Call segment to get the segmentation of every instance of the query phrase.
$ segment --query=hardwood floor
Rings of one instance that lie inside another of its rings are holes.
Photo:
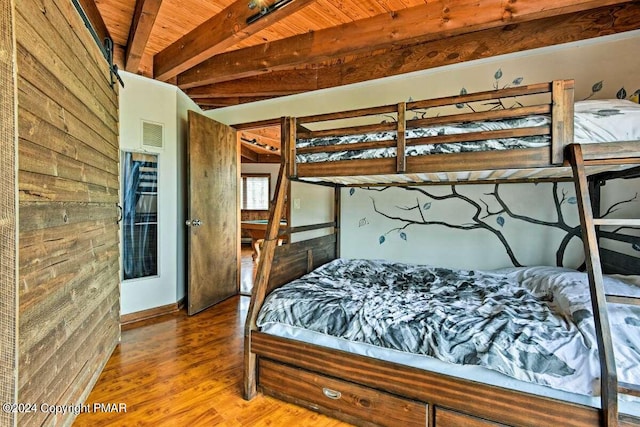
[[[133,329],[123,331],[122,340],[111,357],[86,403],[92,408],[94,403],[113,404],[126,404],[126,412],[81,412],[73,425],[77,427],[88,426],[274,426],[349,426],[347,424],[296,406],[260,394],[249,403],[241,398],[244,322],[249,302],[249,297],[239,296],[227,300],[192,317],[181,311],[139,324]]]

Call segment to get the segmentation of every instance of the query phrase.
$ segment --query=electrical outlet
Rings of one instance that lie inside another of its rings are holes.
[[[294,200],[293,198],[293,208],[296,209],[300,209],[300,200],[299,198],[295,198]]]

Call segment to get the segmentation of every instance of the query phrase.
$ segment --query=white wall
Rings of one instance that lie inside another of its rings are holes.
[[[156,151],[158,155],[158,214],[159,228],[158,243],[159,247],[158,262],[159,275],[155,277],[123,281],[121,285],[121,315],[175,303],[184,296],[184,195],[183,191],[185,127],[183,121],[187,108],[199,108],[179,95],[176,87],[129,73],[121,72],[125,86],[120,91],[120,142],[122,150],[141,151],[142,126],[141,119],[164,124],[164,148]],[[146,152],[154,152],[148,148]]]
[[[209,111],[206,115],[223,123],[232,124],[290,115],[302,115],[400,102],[411,98],[416,99],[457,94],[463,86],[469,91],[491,89],[496,70],[502,70],[501,86],[518,77],[523,77],[522,85],[562,78],[576,78],[576,99],[591,97],[592,86],[601,80],[604,87],[593,98],[611,98],[623,86],[630,95],[640,87],[640,56],[636,53],[640,40],[640,30],[617,35],[475,61],[337,88],[324,90]],[[160,155],[160,222],[161,231],[160,278],[144,280],[122,283],[122,314],[129,313],[176,302],[184,296],[184,230],[185,194],[181,192],[183,175],[186,110],[199,108],[172,86],[124,72],[125,88],[120,91],[120,131],[122,148],[139,148],[141,133],[140,119],[165,123],[166,146]],[[389,224],[382,223],[373,227],[366,209],[371,210],[370,199],[343,196],[342,236],[343,254],[391,257],[395,259],[414,259],[420,253],[410,248],[403,239],[389,239],[381,246],[375,239],[372,244],[363,239],[379,238]],[[466,244],[452,245],[451,234],[427,227],[431,248],[440,247],[447,249],[434,255],[434,259],[450,265],[451,260],[461,260],[470,265],[481,259],[480,266],[488,267],[508,264],[499,248],[490,254],[476,231]],[[292,199],[300,198],[300,210],[292,209],[292,225],[331,221],[333,192],[330,188],[293,183]],[[545,237],[536,244],[529,238],[537,232],[510,230],[518,237],[517,250],[525,262],[535,261],[551,237]],[[386,206],[393,206],[402,193],[389,196],[379,194]],[[361,227],[362,213],[367,215],[369,225]],[[480,198],[480,187],[466,189]],[[412,231],[408,236],[412,245],[419,235]],[[539,261],[546,263],[550,260],[548,253]],[[483,251],[483,258],[477,256],[479,249]],[[528,192],[527,201],[535,201]],[[352,203],[360,210],[351,211]],[[381,247],[390,253],[380,254]]]
[[[210,111],[205,114],[228,125],[289,115],[296,116],[396,103],[411,98],[415,100],[458,94],[463,87],[469,92],[489,90],[496,84],[500,87],[513,84],[513,79],[522,78],[522,85],[558,79],[576,79],[576,100],[588,98],[614,98],[622,86],[629,96],[640,88],[640,56],[637,52],[640,41],[640,30],[621,34],[459,64],[383,79]],[[500,245],[495,246],[495,237],[487,236],[487,231],[457,231],[443,228],[425,227],[420,231],[413,227],[406,240],[388,238],[382,246],[378,242],[379,237],[393,227],[389,222],[371,215],[371,199],[362,191],[357,191],[354,197],[345,196],[343,190],[341,256],[380,257],[411,261],[426,261],[457,267],[489,268],[509,266],[511,262]],[[501,228],[509,236],[522,264],[555,264],[554,253],[561,235],[548,230],[542,232],[534,227],[509,221]],[[528,203],[531,210],[546,206],[547,212],[554,212],[549,206],[549,189],[539,194],[539,189],[512,184],[511,193],[527,194],[521,201],[514,199],[511,204]],[[380,204],[389,207],[411,203],[400,190],[376,195]],[[582,257],[579,243],[574,239],[564,265],[575,266]],[[486,188],[471,186],[467,188],[457,187],[477,199],[481,199]],[[463,216],[457,207],[450,206],[452,217]],[[592,94],[597,82],[602,82],[602,89]],[[608,196],[618,200],[620,195],[614,192]],[[497,82],[495,76],[499,69],[502,76]],[[292,221],[296,221],[296,213],[292,210]],[[368,224],[361,227],[363,217]],[[546,214],[538,211],[535,216]],[[308,194],[305,189],[300,194]]]
[[[334,189],[331,187],[309,184],[295,181],[291,183],[291,217],[290,222],[292,227],[307,225],[313,225],[334,221],[334,213],[333,209],[334,199]],[[329,230],[325,229],[319,229],[295,234],[291,238],[292,242],[309,239],[327,234]]]

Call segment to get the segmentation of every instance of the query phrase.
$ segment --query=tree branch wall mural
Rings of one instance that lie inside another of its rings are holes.
[[[401,242],[420,251],[427,247],[435,253],[439,244],[431,239],[427,229],[448,229],[451,241],[459,241],[462,247],[470,240],[479,240],[487,252],[494,251],[502,252],[506,258],[504,266],[510,265],[517,266],[532,265],[531,252],[543,248],[553,254],[554,265],[577,268],[583,259],[576,199],[573,195],[571,183],[542,183],[538,184],[503,184],[468,186],[394,187],[372,187],[349,190],[349,195],[368,199],[369,214],[358,219],[358,228],[369,227],[369,240],[364,246],[377,244],[381,253],[387,245]],[[602,210],[602,217],[608,217],[628,205],[638,203],[638,193],[622,198]],[[573,253],[567,262],[567,254],[570,248]],[[505,197],[505,188],[509,188],[509,194]],[[373,223],[376,227],[375,231],[369,226]],[[485,254],[478,254],[478,259],[482,258]],[[518,197],[525,199],[516,203]]]

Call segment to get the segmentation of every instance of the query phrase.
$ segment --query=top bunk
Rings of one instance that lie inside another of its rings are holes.
[[[574,102],[574,80],[559,80],[549,82],[419,101],[402,102],[397,104],[309,116],[283,119],[282,134],[287,175],[292,179],[345,186],[416,185],[427,183],[455,183],[516,181],[571,180],[571,168],[565,157],[566,147],[573,143],[581,144],[587,175],[624,170],[640,165],[640,105],[624,100],[599,100]]]

